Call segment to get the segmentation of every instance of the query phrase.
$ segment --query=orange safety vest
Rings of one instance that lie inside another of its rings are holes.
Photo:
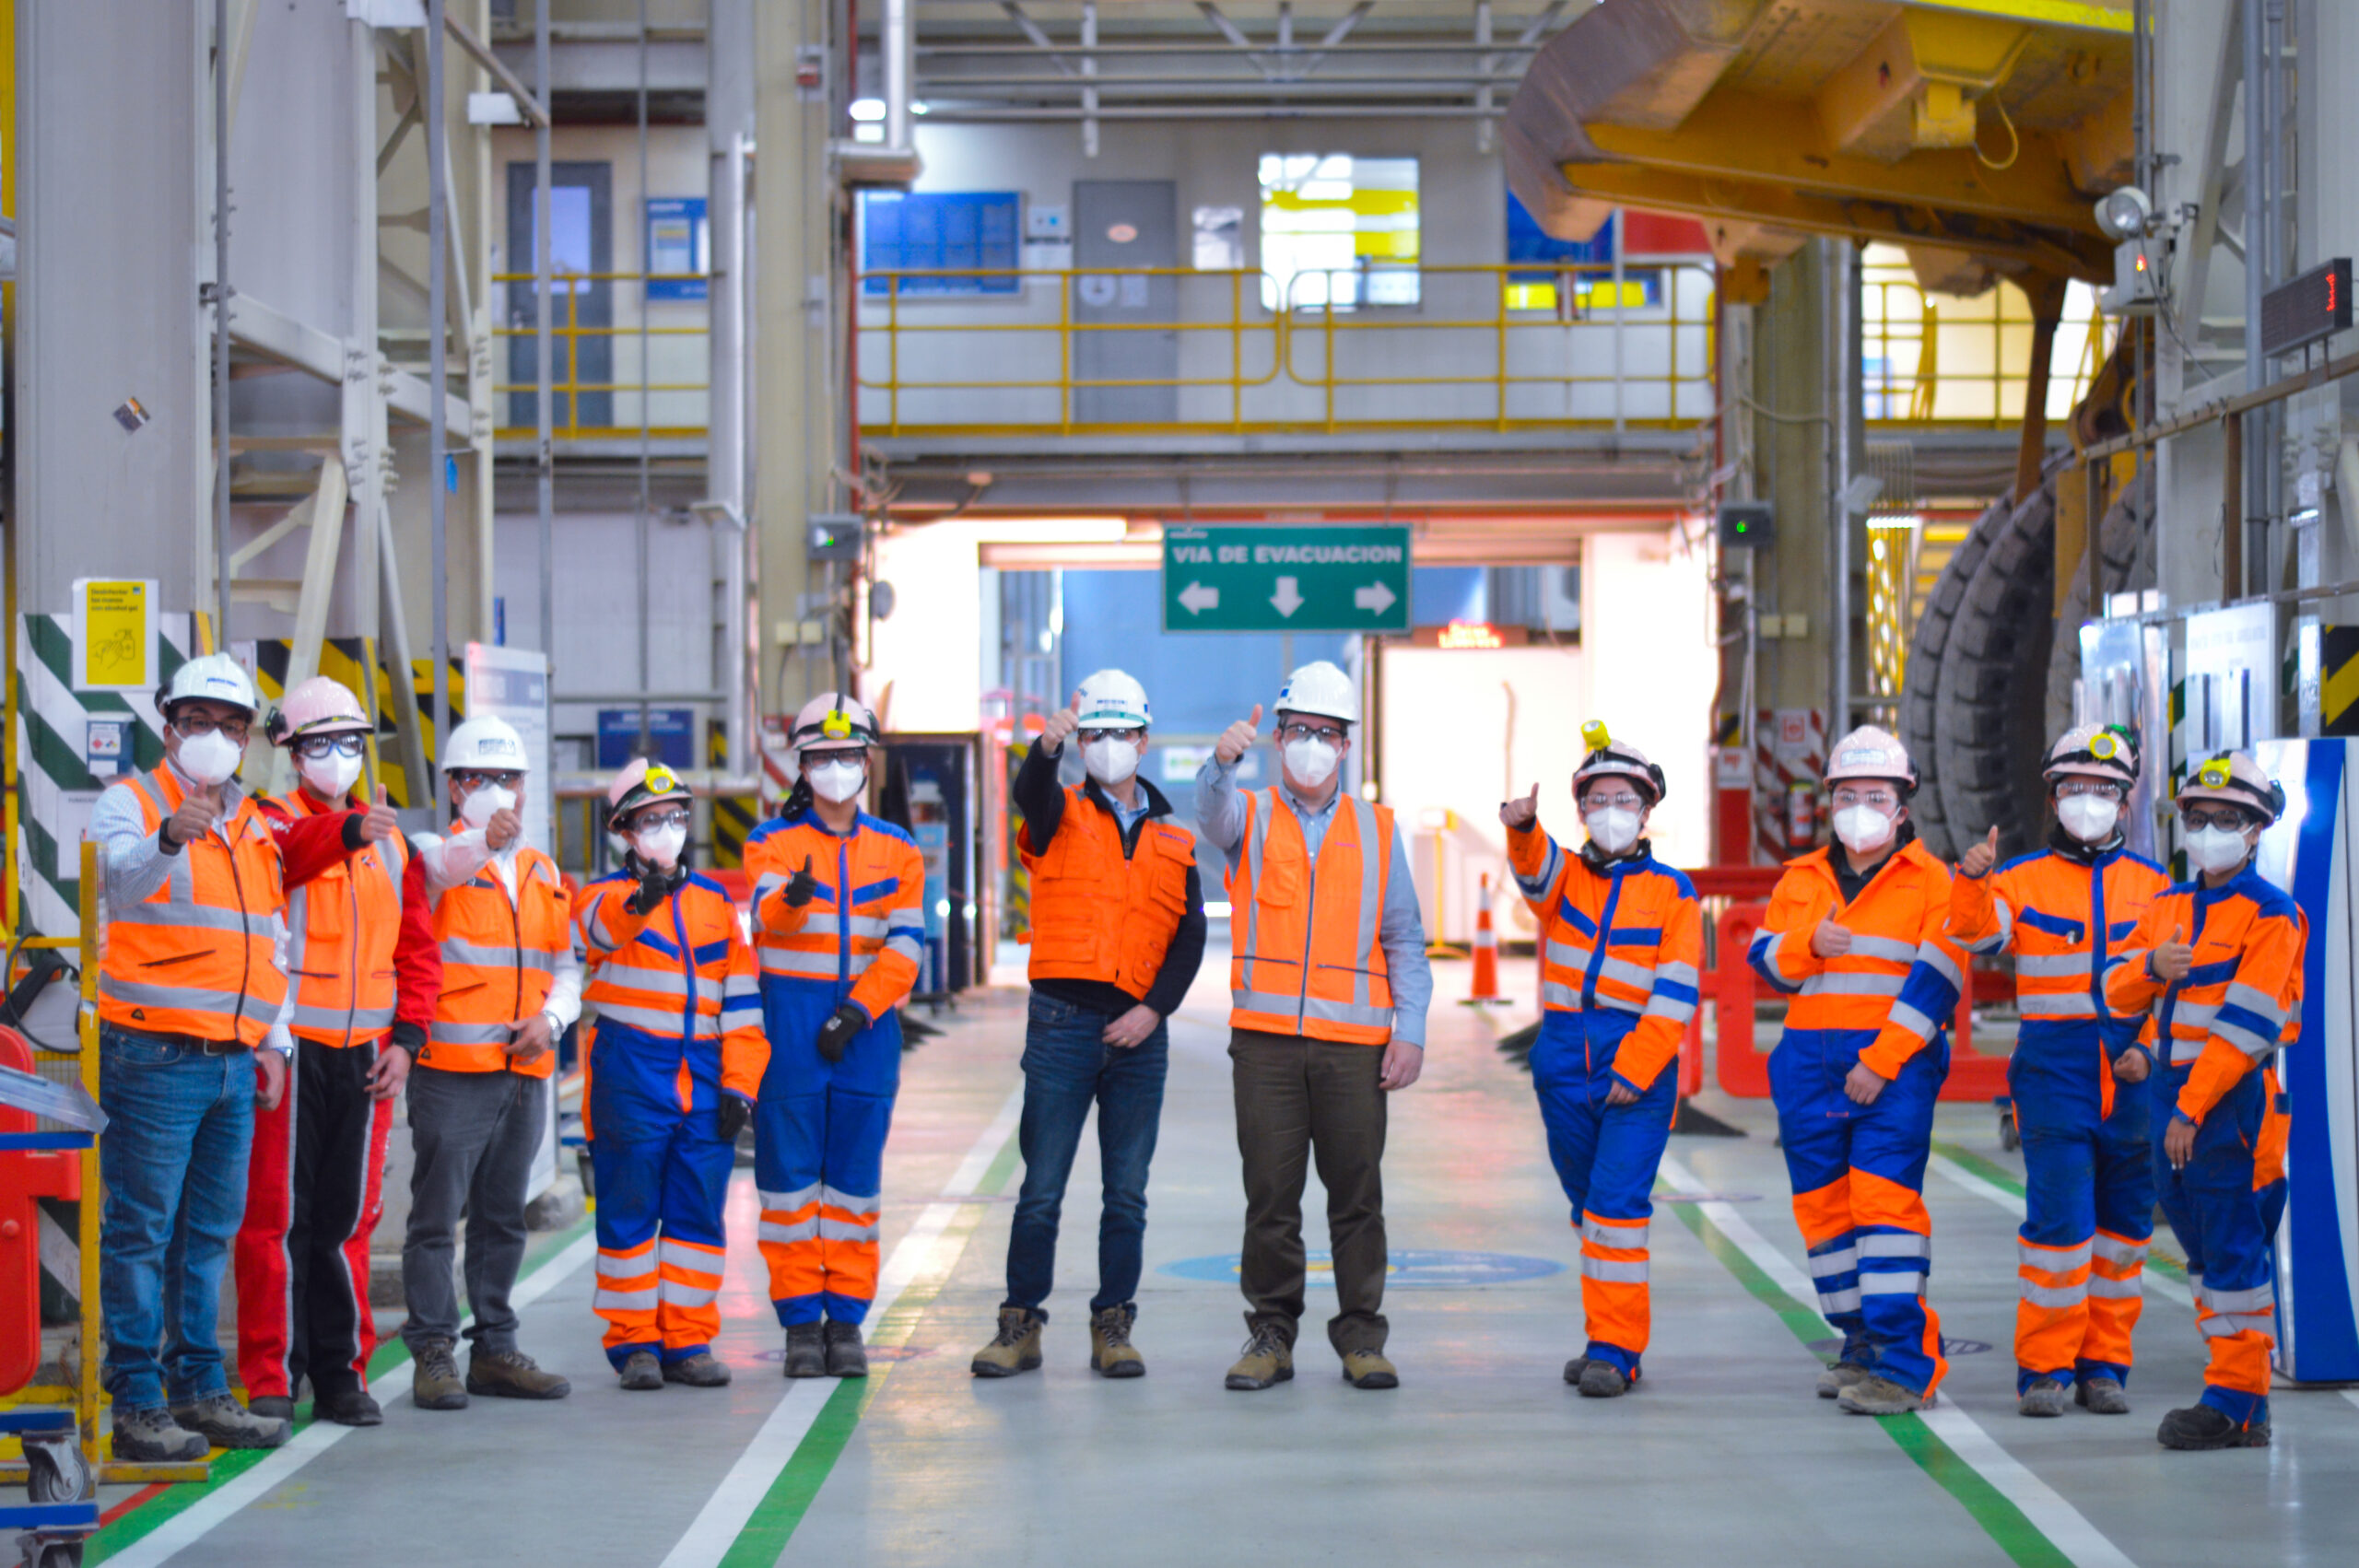
[[[1344,792],[1312,861],[1297,815],[1273,789],[1248,792],[1242,842],[1227,879],[1236,931],[1231,968],[1231,1027],[1349,1043],[1383,1046],[1391,1039],[1393,1004],[1387,959],[1378,940],[1392,855],[1394,820],[1391,811]]]
[[[272,832],[251,797],[241,797],[234,812],[211,833],[181,848],[165,880],[145,901],[111,911],[98,994],[100,1019],[123,1029],[258,1046],[275,1021],[285,997],[287,980],[276,961],[276,937],[285,906],[280,853]],[[151,835],[183,802],[186,792],[167,766],[114,786],[131,790]]]
[[[557,1053],[553,1048],[530,1064],[514,1065],[506,1052],[512,1021],[530,1018],[543,1009],[552,989],[557,962],[572,942],[569,898],[554,862],[538,850],[520,846],[513,865],[519,893],[512,903],[494,867],[487,863],[471,882],[446,889],[436,901],[433,926],[443,963],[443,983],[427,1044],[418,1056],[419,1064],[453,1071],[513,1071],[524,1076],[547,1077],[553,1073]]]
[[[1139,999],[1152,988],[1186,909],[1187,878],[1193,862],[1193,836],[1166,820],[1143,820],[1131,855],[1124,856],[1120,821],[1075,787],[1065,790],[1066,804],[1047,849],[1035,853],[1027,835],[1019,837],[1020,859],[1031,877],[1029,977],[1105,981]]]
[[[288,895],[288,972],[298,994],[290,1030],[295,1036],[334,1047],[369,1044],[389,1034],[395,1018],[397,984],[393,958],[401,926],[403,882],[410,855],[406,838],[397,835],[388,845],[372,842]],[[323,807],[299,789],[276,802],[291,817],[323,814],[341,808]]]

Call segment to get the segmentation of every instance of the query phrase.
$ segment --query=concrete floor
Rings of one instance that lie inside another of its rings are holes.
[[[570,1401],[428,1415],[396,1398],[381,1430],[308,1426],[286,1450],[123,1511],[90,1556],[121,1563],[535,1562],[675,1568],[711,1563],[957,1564],[1662,1561],[1836,1564],[2347,1562],[2359,1521],[2359,1401],[2340,1391],[2280,1391],[2271,1450],[2181,1456],[2154,1444],[2154,1422],[2197,1390],[2201,1349],[2184,1304],[2150,1293],[2130,1418],[2025,1422],[2013,1413],[2013,1214],[1972,1161],[2021,1175],[1985,1106],[1945,1106],[1937,1136],[1968,1160],[1930,1179],[1937,1304],[1949,1337],[1990,1347],[1955,1355],[1944,1398],[1928,1416],[1879,1424],[1813,1398],[1814,1319],[1778,1294],[1806,1288],[1766,1105],[1702,1099],[1749,1137],[1673,1140],[1666,1180],[1722,1200],[1662,1206],[1654,1230],[1655,1339],[1642,1391],[1617,1402],[1581,1401],[1558,1377],[1580,1336],[1576,1252],[1525,1075],[1491,1045],[1530,1011],[1438,1008],[1426,1081],[1396,1099],[1387,1170],[1392,1247],[1536,1258],[1560,1270],[1488,1285],[1397,1283],[1387,1303],[1402,1388],[1365,1394],[1344,1385],[1316,1324],[1307,1324],[1296,1383],[1250,1396],[1220,1386],[1243,1334],[1235,1288],[1171,1267],[1235,1253],[1240,1211],[1226,1047],[1223,960],[1217,954],[1173,1028],[1172,1072],[1156,1170],[1138,1341],[1152,1368],[1144,1380],[1110,1385],[1086,1372],[1084,1315],[1094,1282],[1095,1161],[1088,1140],[1076,1168],[1043,1372],[1001,1383],[973,1380],[966,1361],[992,1330],[1016,1175],[1011,1142],[1024,993],[983,993],[910,1057],[886,1166],[884,1294],[898,1304],[872,1327],[880,1371],[864,1387],[783,1383],[757,1255],[734,1246],[721,1353],[739,1375],[730,1390],[622,1394],[599,1352],[585,1239],[550,1237],[527,1284],[526,1348],[576,1381]],[[731,1234],[751,1237],[754,1193],[741,1172]],[[1464,994],[1463,966],[1438,977],[1443,998]]]

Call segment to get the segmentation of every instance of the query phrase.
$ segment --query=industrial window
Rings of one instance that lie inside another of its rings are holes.
[[[1236,206],[1196,206],[1192,211],[1191,263],[1195,271],[1233,272],[1244,269],[1243,209]]]
[[[1019,195],[1013,192],[954,193],[911,193],[873,191],[862,193],[861,250],[863,294],[871,298],[958,295],[1015,295],[1021,287]]]
[[[1272,153],[1260,158],[1262,300],[1266,310],[1349,310],[1364,305],[1415,305],[1420,298],[1419,257],[1418,164],[1414,158]]]
[[[1550,237],[1510,189],[1507,193],[1507,259],[1509,263],[1545,263],[1544,268],[1509,272],[1505,287],[1505,304],[1509,310],[1562,310],[1568,314],[1625,308],[1641,309],[1661,305],[1664,281],[1661,268],[1625,265],[1617,291],[1614,264],[1617,235],[1623,221],[1620,213],[1608,217],[1591,239],[1581,242]],[[1560,285],[1567,290],[1570,298],[1560,299]]]

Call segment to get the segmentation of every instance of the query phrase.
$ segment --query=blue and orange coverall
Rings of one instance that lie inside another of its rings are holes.
[[[1635,1380],[1650,1335],[1649,1258],[1650,1194],[1676,1107],[1676,1059],[1682,1037],[1696,1010],[1702,943],[1700,903],[1686,877],[1653,859],[1645,842],[1625,857],[1598,865],[1583,854],[1567,854],[1536,825],[1508,832],[1510,860],[1520,889],[1540,921],[1543,1016],[1530,1061],[1552,1156],[1579,1234],[1588,1358],[1606,1360]],[[1617,1083],[1637,1094],[1629,1104],[1607,1104]]]
[[[897,1008],[916,982],[924,937],[922,856],[908,832],[863,812],[841,837],[810,810],[763,824],[747,840],[745,867],[755,876],[755,937],[770,1058],[756,1113],[757,1177],[761,1204],[760,1239],[779,1321],[785,1326],[831,1320],[859,1325],[874,1299],[877,1282],[881,1163],[898,1082],[901,1034]],[[816,1049],[821,1026],[848,1000],[870,1020],[833,1064]],[[792,876],[807,868],[819,883],[814,899],[798,908],[786,900]]]
[[[2011,861],[1981,878],[1954,878],[1949,931],[1972,954],[2015,954],[2020,1027],[2007,1071],[2026,1169],[2026,1215],[2019,1233],[2019,1291],[2015,1338],[2019,1393],[2041,1377],[2070,1387],[2081,1377],[2102,1376],[2126,1383],[2142,1301],[2142,1270],[2152,1235],[2155,1185],[2150,1142],[2150,1083],[2118,1082],[2113,1066],[2125,1050],[2139,1050],[2140,1016],[2118,1012],[2105,1000],[2105,971],[2170,879],[2161,868],[2118,846],[2096,850],[2059,831],[2044,851]]]
[[[2183,1249],[2209,1358],[2201,1400],[2240,1425],[2267,1423],[2275,1305],[2272,1245],[2284,1200],[2283,1164],[2286,1128],[2272,1058],[2298,1031],[2307,922],[2292,897],[2248,865],[2218,889],[2182,882],[2158,896],[2107,972],[2107,1000],[2120,1012],[2151,1012],[2157,1061],[2153,1148],[2161,1204]],[[2148,966],[2154,946],[2175,939],[2193,944],[2192,966],[2179,981],[2165,986]],[[2196,1126],[2193,1153],[2182,1169],[2172,1169],[2162,1147],[2167,1129],[2181,1118]]]
[[[716,1127],[722,1095],[755,1099],[770,1053],[762,1028],[757,971],[732,899],[717,883],[696,874],[645,917],[626,907],[640,885],[635,876],[618,872],[590,883],[579,902],[575,923],[589,977],[583,1000],[597,1012],[587,1060],[584,1125],[592,1153],[596,1199],[597,1286],[593,1306],[609,1325],[603,1343],[617,1369],[637,1350],[655,1351],[668,1363],[708,1352],[718,1327],[725,1247],[723,1213],[734,1152]]]
[[[1924,1300],[1931,1260],[1930,1218],[1921,1197],[1935,1103],[1950,1065],[1947,1023],[1964,979],[1965,957],[1943,933],[1950,906],[1950,871],[1923,848],[1904,823],[1904,838],[1848,901],[1827,847],[1789,861],[1748,957],[1773,988],[1794,998],[1768,1070],[1794,1200],[1824,1316],[1844,1336],[1840,1360],[1930,1397],[1946,1372],[1937,1316]],[[1813,932],[1829,919],[1853,933],[1848,954],[1823,958],[1813,952]],[[1860,1106],[1846,1094],[1846,1078],[1860,1063],[1887,1082],[1872,1104]]]

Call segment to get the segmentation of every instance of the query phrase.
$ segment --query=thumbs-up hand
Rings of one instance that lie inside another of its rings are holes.
[[[2184,927],[2175,924],[2171,942],[2156,943],[2149,955],[2149,970],[2157,979],[2175,984],[2185,977],[2191,967],[2194,948],[2184,941]]]
[[[1076,689],[1067,708],[1051,713],[1045,721],[1039,743],[1047,752],[1056,753],[1079,726],[1081,694]]]
[[[400,830],[398,820],[392,807],[384,786],[379,785],[375,792],[375,800],[361,818],[361,835],[365,841],[386,842],[399,836]]]
[[[1536,821],[1538,787],[1536,781],[1526,797],[1502,802],[1499,813],[1501,823],[1512,831],[1522,831],[1531,827]]]
[[[217,804],[205,791],[193,790],[186,795],[159,832],[159,837],[168,837],[168,848],[173,850],[203,837],[211,831],[220,813]]]
[[[1249,719],[1232,723],[1219,737],[1215,749],[1215,757],[1225,766],[1233,766],[1255,743],[1263,711],[1262,705],[1256,704]]]
[[[1811,941],[1811,953],[1822,958],[1839,957],[1851,953],[1854,934],[1847,928],[1830,919],[1825,919],[1813,930]]]
[[[787,907],[801,908],[809,905],[816,895],[818,883],[812,871],[812,857],[806,853],[803,867],[791,877],[783,889],[782,896]]]
[[[1986,839],[1968,848],[1959,861],[1960,874],[1971,879],[1979,879],[1988,873],[1995,862],[1999,831],[1994,825],[1989,830]]]

